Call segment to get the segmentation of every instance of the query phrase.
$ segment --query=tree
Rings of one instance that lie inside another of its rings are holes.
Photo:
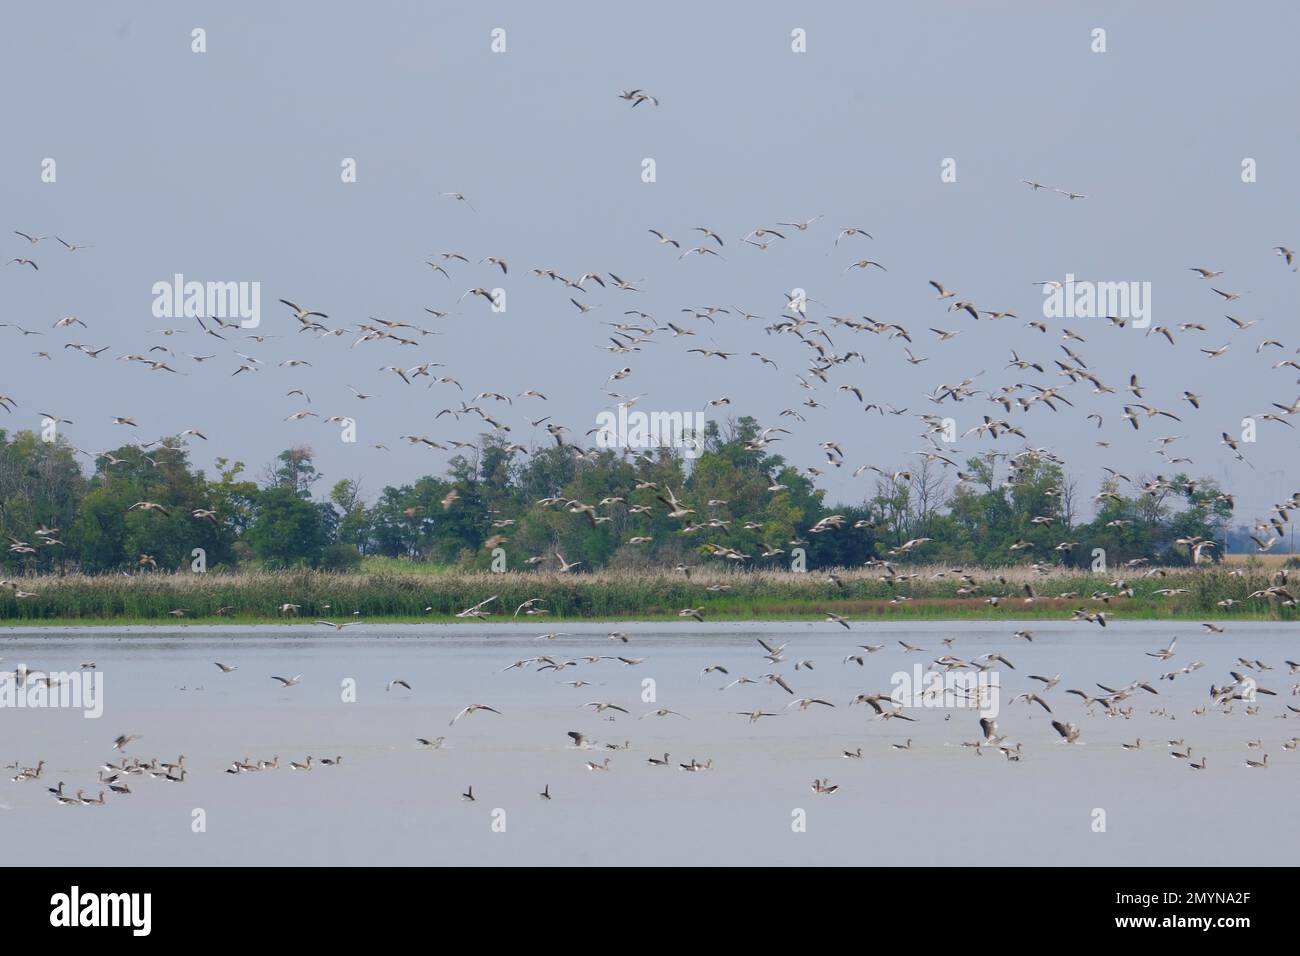
[[[189,567],[195,549],[202,549],[209,566],[233,560],[234,531],[218,517],[195,517],[195,512],[214,511],[209,484],[202,473],[189,470],[187,451],[178,439],[166,439],[147,457],[137,446],[127,445],[98,457],[89,490],[83,499],[69,538],[80,553],[84,570],[98,572],[129,568],[178,570]],[[141,501],[161,505],[163,510],[147,510],[133,507]]]
[[[320,507],[304,499],[289,485],[277,485],[264,490],[258,495],[255,516],[246,536],[257,558],[268,568],[284,568],[316,565],[320,562],[324,548],[329,543]]]
[[[349,479],[343,479],[336,483],[331,490],[329,499],[340,514],[334,538],[338,543],[352,546],[358,554],[364,553],[372,533],[372,520],[363,500],[360,483]]]
[[[305,499],[310,497],[312,486],[322,477],[314,466],[313,453],[308,446],[284,450],[266,470],[266,483],[291,490],[297,496]]]
[[[76,519],[77,510],[86,491],[87,483],[76,462],[74,449],[61,438],[54,442],[46,442],[30,431],[20,431],[10,440],[5,431],[0,430],[0,532],[14,541],[23,543],[31,552],[11,549],[0,553],[0,563],[8,573],[19,570],[40,572],[63,568],[68,560],[77,561],[78,553],[66,543],[67,533]],[[52,533],[36,535],[42,529]]]

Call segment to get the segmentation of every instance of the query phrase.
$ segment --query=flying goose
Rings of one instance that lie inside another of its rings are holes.
[[[1061,738],[1062,742],[1069,743],[1077,743],[1080,736],[1080,730],[1074,723],[1063,723],[1056,720],[1052,720],[1051,725]]]
[[[443,196],[452,198],[457,201],[462,202],[473,211],[477,211],[463,193],[452,191],[445,191],[440,194]]]
[[[554,555],[560,564],[559,573],[568,573],[583,563],[582,561],[568,562],[558,551],[554,551]]]
[[[830,611],[824,610],[820,612],[826,615],[825,623],[835,623],[840,625],[847,629],[851,629],[849,621],[840,615]]]
[[[313,624],[334,627],[338,632],[349,626],[355,626],[364,622],[358,621],[342,622],[338,623],[326,620],[317,620]]]
[[[595,713],[599,714],[609,710],[614,710],[626,714],[630,713],[625,708],[609,702],[604,702],[594,701],[586,703],[580,706],[587,707],[592,707]]]
[[[308,322],[312,317],[329,318],[326,314],[313,310],[305,309],[288,300],[280,299],[279,301],[293,310],[297,319],[301,322]]]
[[[450,722],[449,726],[454,724],[463,717],[474,713],[481,710],[500,715],[501,712],[487,705],[479,704],[472,704],[467,706],[457,713]]]

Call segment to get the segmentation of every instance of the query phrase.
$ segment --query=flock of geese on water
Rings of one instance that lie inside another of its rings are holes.
[[[720,678],[719,693],[747,685],[774,688],[781,705],[753,706],[711,714],[737,716],[749,725],[812,711],[863,708],[871,721],[919,724],[941,712],[944,724],[966,714],[979,728],[973,739],[941,744],[969,749],[977,758],[991,752],[1017,764],[1028,754],[1023,742],[1000,729],[996,718],[974,716],[997,702],[988,695],[1000,693],[1001,681],[992,687],[972,677],[996,669],[1000,678],[1018,671],[1010,653],[994,650],[979,655],[957,656],[957,638],[942,639],[942,651],[898,640],[899,654],[930,656],[924,675],[963,674],[967,679],[923,687],[918,700],[902,701],[889,688],[859,692],[846,702],[798,694],[792,684],[813,674],[821,664],[811,658],[790,656],[789,643],[757,638],[760,665],[741,674],[736,664],[709,663],[700,669],[697,679]],[[1063,695],[1076,697],[1083,717],[1175,721],[1181,716],[1161,700],[1161,687],[1198,672],[1207,665],[1199,659],[1172,665],[1178,653],[1176,636],[1165,645],[1142,653],[1165,668],[1159,675],[1085,688],[1062,688],[1062,674],[1026,674],[1026,689],[1012,696],[1010,706],[1024,704],[1031,716],[1041,708],[1059,744],[1085,746],[1083,727],[1062,713]],[[188,770],[183,753],[172,762],[126,755],[127,748],[141,737],[123,733],[112,742],[111,749],[122,757],[101,764],[97,776],[98,796],[88,797],[84,786],[71,795],[62,779],[47,790],[60,805],[105,805],[107,793],[129,796],[131,776],[184,784]],[[1267,700],[1279,697],[1279,689],[1263,686],[1275,665],[1239,655],[1222,679],[1211,683],[1202,703],[1183,717],[1231,716],[1262,717]],[[620,655],[552,653],[517,659],[496,673],[529,672],[549,675],[610,662],[635,667],[648,660]],[[575,706],[609,723],[620,720],[690,722],[691,715],[660,705],[634,715],[632,708],[611,700],[591,700]],[[631,740],[601,742],[588,732],[568,730],[565,749],[604,752],[605,756],[584,760],[585,769],[597,775],[612,771],[615,755],[635,749]],[[1124,752],[1159,750],[1195,770],[1207,770],[1208,756],[1189,743],[1185,732],[1179,737],[1153,741],[1139,737],[1119,745]],[[646,756],[644,766],[692,772],[713,771],[714,758],[677,760],[667,751]],[[238,775],[281,769],[281,756],[234,759],[223,772]],[[1253,770],[1270,768],[1263,732],[1246,740],[1242,766]],[[884,643],[861,643],[849,648],[840,665],[865,669],[868,658],[888,649]],[[316,767],[343,767],[344,755],[320,758],[310,755],[284,764],[292,771],[310,772]],[[506,712],[488,704],[471,702],[449,717],[449,728],[480,713],[506,718]],[[45,779],[47,763],[43,758],[30,767],[9,763],[15,783]],[[1300,661],[1284,660],[1291,696],[1300,696]],[[449,735],[414,738],[416,750],[444,751]],[[820,775],[811,782],[814,794],[831,795],[841,787]],[[269,677],[284,690],[301,685],[303,674]],[[385,692],[414,690],[411,681],[398,677],[385,684]],[[888,743],[891,751],[908,752],[917,749],[911,736]],[[839,751],[842,760],[861,760],[868,756],[862,745]],[[1270,717],[1296,720],[1300,707],[1287,703]],[[1279,743],[1285,753],[1300,750],[1300,735],[1292,734]],[[562,684],[580,692],[595,682],[575,676]],[[1011,638],[1033,645],[1036,632],[1022,627]],[[238,665],[215,661],[221,676],[238,672]],[[623,631],[608,634],[611,642],[630,643],[633,637]],[[467,803],[477,800],[472,784],[460,795]],[[549,802],[553,797],[548,781],[538,795]],[[569,635],[548,632],[537,640],[555,640]],[[1206,624],[1206,629],[1218,635],[1226,632],[1221,625]],[[836,622],[853,629],[847,619]]]

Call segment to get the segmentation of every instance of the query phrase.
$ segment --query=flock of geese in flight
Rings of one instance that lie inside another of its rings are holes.
[[[671,316],[659,317],[641,308],[647,289],[645,280],[628,278],[628,270],[532,268],[531,279],[557,288],[557,308],[572,307],[574,320],[600,323],[601,348],[620,362],[602,383],[603,396],[628,409],[647,396],[613,391],[638,381],[632,357],[683,339],[700,343],[682,350],[679,362],[699,362],[699,377],[708,379],[710,365],[752,360],[755,370],[787,382],[795,398],[746,447],[763,451],[802,430],[822,430],[823,462],[803,468],[814,481],[849,465],[844,440],[827,434],[828,404],[860,414],[905,417],[910,409],[871,396],[872,373],[860,371],[893,349],[897,363],[924,370],[923,348],[950,348],[972,336],[992,336],[999,323],[1020,322],[1023,328],[1009,348],[1005,383],[976,386],[984,371],[922,389],[916,398],[935,410],[911,412],[920,427],[919,461],[940,467],[960,483],[971,482],[956,449],[937,440],[953,407],[975,401],[983,410],[961,437],[998,441],[1010,436],[1022,441],[1023,449],[998,455],[1009,466],[1008,487],[1033,461],[1061,461],[1047,448],[1030,445],[1030,433],[1060,431],[1053,418],[1071,414],[1089,393],[1102,405],[1079,419],[1097,431],[1099,453],[1112,445],[1104,426],[1134,431],[1175,426],[1190,431],[1210,411],[1218,424],[1206,426],[1235,461],[1253,468],[1231,426],[1248,412],[1269,425],[1290,430],[1300,409],[1294,390],[1266,409],[1235,409],[1230,391],[1214,393],[1214,365],[1230,351],[1250,351],[1260,358],[1260,374],[1300,371],[1299,348],[1279,336],[1247,337],[1261,320],[1212,314],[1211,304],[1236,309],[1246,293],[1228,288],[1224,271],[1200,264],[1189,267],[1191,282],[1204,283],[1207,314],[1151,327],[1137,337],[1121,316],[1097,320],[1097,328],[1053,326],[1038,317],[1025,320],[1001,304],[989,309],[978,290],[958,292],[936,278],[929,283],[931,295],[917,295],[923,328],[868,316],[833,312],[819,299],[786,293],[769,301],[767,316],[729,304],[678,305]],[[287,355],[277,362],[256,354],[270,339],[338,341],[350,363],[363,350],[420,351],[440,330],[427,325],[448,318],[457,307],[489,309],[497,301],[489,281],[515,276],[509,256],[447,249],[423,260],[433,278],[451,290],[443,307],[425,307],[422,322],[377,317],[338,322],[309,299],[282,297],[283,318],[271,332],[248,331],[237,321],[209,315],[150,331],[157,338],[138,352],[127,351],[111,360],[169,377],[196,374],[209,362],[224,363],[228,378],[281,378],[287,385],[283,396],[298,403],[282,420],[292,427],[313,418],[335,426],[352,420],[352,413],[322,416],[299,376],[316,365],[303,355]],[[1062,675],[1027,675],[1025,688],[1012,702],[1045,713],[1052,732],[1014,740],[992,719],[980,719],[973,738],[958,742],[978,757],[993,753],[1014,764],[1028,758],[1033,745],[1054,737],[1062,746],[1086,746],[1085,716],[1132,720],[1141,702],[1148,716],[1172,721],[1180,717],[1162,706],[1160,688],[1206,666],[1194,660],[1175,667],[1176,647],[1173,642],[1144,655],[1171,669],[1155,677],[1139,676],[1112,684],[1061,689]],[[581,461],[595,456],[579,439],[582,431],[528,411],[515,420],[514,413],[549,401],[540,388],[480,388],[474,394],[438,360],[384,360],[377,368],[396,388],[434,390],[455,400],[423,416],[435,423],[468,421],[506,441],[511,456],[553,443]],[[664,248],[686,268],[692,260],[725,260],[743,253],[777,255],[785,245],[821,241],[831,254],[842,256],[841,276],[888,274],[887,255],[861,255],[877,239],[861,224],[828,225],[822,216],[790,217],[731,232],[695,223],[675,235],[662,226],[644,227],[651,252]],[[743,675],[736,663],[707,665],[699,675],[723,677],[722,692],[752,684],[770,697],[768,704],[742,704],[728,715],[756,726],[821,711],[863,708],[874,721],[916,723],[932,716],[898,707],[886,687],[860,693],[847,701],[800,695],[796,689],[821,663],[801,658],[785,671],[787,644],[759,641],[762,665]],[[633,513],[661,507],[686,536],[727,531],[726,501],[709,501],[707,516],[686,504],[675,489],[647,481],[590,504],[556,494],[539,502],[599,526],[620,509]],[[125,734],[111,743],[114,753],[98,770],[98,797],[84,796],[91,783],[70,795],[61,780],[47,790],[60,805],[105,805],[107,793],[128,796],[130,777],[185,784],[189,770],[182,754],[173,763],[125,755],[135,738]],[[1191,372],[1181,394],[1155,395],[1134,371],[1119,379],[1104,377],[1097,366],[1132,353],[1141,341],[1175,347],[1191,341],[1204,366]],[[54,363],[56,355],[102,363],[112,347],[86,338],[102,328],[101,318],[50,315],[36,329],[6,321],[0,327],[21,342],[38,341],[32,361]],[[1256,718],[1279,691],[1261,685],[1276,666],[1244,657],[1215,681],[1191,717],[1237,713]],[[929,668],[942,672],[1015,671],[1011,652],[996,651],[966,658],[950,637],[941,650],[899,642],[901,655],[930,655]],[[48,242],[62,255],[95,248],[60,237],[13,230],[25,249],[5,264],[40,282]],[[518,660],[502,670],[550,674],[612,662],[635,668],[646,659],[627,656],[549,654]],[[1124,752],[1163,750],[1193,769],[1206,771],[1208,762],[1181,723],[1178,737],[1123,743]],[[690,721],[689,715],[661,706],[639,714],[616,700],[591,700],[579,707],[606,721]],[[1300,498],[1300,492],[1276,504],[1254,524],[1256,550],[1268,552],[1286,531]],[[570,731],[566,747],[606,753],[584,763],[592,775],[611,773],[630,741],[602,743],[582,731]],[[1094,497],[1097,504],[1118,496],[1114,484],[1151,497],[1179,488],[1164,474],[1142,479],[1105,466],[1113,485]],[[886,579],[900,586],[913,577],[899,561],[924,550],[927,539],[914,539],[870,562]],[[476,443],[414,431],[393,438],[415,447],[453,452],[478,450]],[[0,407],[10,414],[29,407],[47,421],[75,426],[75,421],[42,408],[59,390],[37,399],[0,394]],[[796,350],[796,371],[755,346],[719,346],[714,336],[759,342],[790,341]],[[1184,435],[1156,434],[1151,442],[1166,471],[1181,470],[1194,463],[1175,448]],[[449,717],[448,736],[466,720],[509,719],[509,712],[484,703],[469,703]],[[645,767],[712,772],[713,758],[680,760],[665,752],[646,757]],[[223,772],[239,776],[281,768],[280,755],[232,760]],[[1285,571],[1250,597],[1295,607]],[[104,424],[136,434],[148,419],[134,410],[105,409]],[[528,566],[573,572],[584,564],[554,550],[529,557]],[[32,542],[13,540],[9,551],[21,554],[59,545],[58,529],[41,528]],[[859,669],[885,645],[865,643],[847,647],[840,666]],[[1272,767],[1261,735],[1254,735],[1240,764],[1252,770]],[[287,769],[307,773],[318,767],[344,768],[344,755],[288,761]],[[14,783],[47,779],[44,759],[29,766],[10,764]],[[1207,560],[1218,543],[1201,538],[1181,539],[1195,565]],[[913,473],[867,462],[851,471],[855,478],[869,471],[891,480],[908,480]],[[853,532],[842,516],[832,514],[804,531],[809,534]],[[728,565],[743,565],[756,559],[721,543],[705,548]],[[631,109],[659,106],[659,99],[640,88],[618,93]],[[1053,192],[1073,201],[1089,199],[1083,194],[1023,179],[1032,192]],[[1091,599],[1105,605],[1128,590],[1122,576]],[[1106,610],[1079,607],[1071,618],[1106,626]],[[489,597],[456,615],[466,619],[486,618],[496,597]],[[810,784],[815,795],[836,795],[842,788],[820,773]],[[1032,584],[986,600],[1036,600]],[[206,424],[185,429],[178,437],[205,441],[217,430]],[[477,207],[460,191],[443,191],[442,197],[477,215]],[[167,505],[139,500],[129,510],[171,516]],[[141,444],[155,462],[170,451],[161,437]],[[107,452],[76,451],[110,469],[123,463]],[[415,738],[414,747],[443,751],[449,736]],[[916,735],[890,742],[890,752],[909,753],[919,749]],[[517,607],[513,617],[547,613],[538,598]],[[285,692],[300,685],[304,675],[270,677]],[[826,622],[852,632],[855,622],[828,610]],[[377,396],[346,383],[352,402],[363,403]],[[412,693],[412,682],[395,677],[384,691]],[[1293,268],[1295,251],[1280,244],[1271,252]],[[972,595],[982,589],[974,574],[956,570]],[[864,760],[863,745],[841,751],[840,760]],[[633,492],[651,491],[654,504],[632,504]],[[238,666],[214,661],[223,679],[231,679]],[[195,521],[217,521],[215,513],[200,508],[191,514]],[[1293,735],[1280,743],[1282,751],[1296,751],[1300,738]],[[710,410],[732,405],[730,395],[709,400]],[[765,543],[762,557],[777,558],[785,549]],[[1290,704],[1271,716],[1285,720],[1300,711]],[[687,607],[679,615],[702,621],[701,608]],[[513,523],[505,519],[495,529],[504,542]],[[458,496],[453,490],[441,504],[445,512],[455,507]],[[547,782],[537,794],[545,801],[558,797]],[[316,621],[339,631],[358,622]],[[1106,334],[1131,336],[1121,343],[1096,341]],[[1052,555],[1042,555],[1034,568],[1047,572]],[[1045,279],[1033,285],[1060,289],[1061,279]],[[577,677],[565,683],[579,691],[591,683]],[[460,795],[467,803],[478,799],[471,784]],[[280,613],[294,616],[299,606],[286,601]],[[1033,642],[1033,632],[1021,629],[1013,638]],[[617,631],[609,639],[626,645],[632,638]],[[193,352],[172,347],[175,341],[195,343]],[[1300,663],[1285,661],[1290,675],[1300,675]],[[1051,525],[1057,516],[1046,513],[1033,521]],[[521,437],[526,425],[537,440],[530,445]],[[1065,694],[1078,699],[1073,712],[1066,709]],[[1144,562],[1136,560],[1125,573],[1139,573]],[[32,596],[10,580],[16,597]],[[1069,551],[1075,543],[1063,539],[1056,551]],[[627,543],[634,546],[650,539],[635,535]],[[769,492],[784,490],[773,475]],[[1049,346],[1046,354],[1029,354],[1038,345]],[[15,356],[15,343],[7,343],[4,355]],[[1206,630],[1222,634],[1223,627],[1207,623]],[[1011,551],[1033,547],[1018,540]]]
[[[1188,431],[1212,409],[1217,423],[1207,427],[1234,461],[1253,469],[1234,424],[1248,413],[1264,428],[1293,429],[1300,402],[1285,396],[1263,409],[1234,408],[1235,387],[1213,395],[1214,360],[1245,345],[1268,364],[1259,370],[1300,372],[1300,347],[1274,336],[1240,342],[1261,320],[1222,315],[1225,339],[1196,347],[1207,363],[1178,395],[1159,395],[1135,373],[1107,381],[1092,345],[1103,333],[1121,334],[1128,320],[1113,316],[1095,329],[1060,327],[1031,318],[1008,350],[1005,384],[976,386],[984,372],[932,385],[918,397],[934,411],[909,410],[921,427],[917,466],[935,466],[959,485],[974,482],[954,441],[940,442],[959,404],[978,401],[988,409],[970,414],[958,441],[1020,439],[1021,450],[987,452],[986,461],[1006,461],[1008,488],[1034,461],[1064,462],[1047,447],[1030,444],[1036,422],[1082,411],[1080,404],[1089,394],[1104,407],[1081,416],[1088,429],[1117,428],[1139,432],[1165,425]],[[871,397],[873,374],[853,380],[868,363],[868,346],[843,347],[841,340],[873,339],[871,359],[886,359],[892,342],[901,363],[921,371],[929,358],[919,353],[924,331],[893,321],[830,312],[820,300],[787,292],[767,318],[731,304],[684,305],[662,320],[641,307],[642,283],[605,269],[570,273],[538,267],[532,277],[560,286],[579,317],[621,312],[603,321],[606,352],[629,357],[684,339],[706,342],[682,350],[681,362],[734,363],[743,353],[794,387],[794,400],[747,443],[751,451],[767,450],[799,433],[822,428],[833,398],[838,422],[854,411],[901,417],[910,409]],[[298,375],[315,371],[318,357],[259,358],[255,349],[273,339],[344,339],[348,367],[355,369],[358,348],[419,349],[442,331],[422,323],[370,316],[364,321],[333,323],[328,312],[282,297],[286,321],[267,331],[242,329],[237,321],[211,316],[149,331],[163,339],[139,351],[116,355],[116,361],[172,376],[193,374],[181,368],[231,357],[230,375],[285,378],[284,397],[300,404],[282,417],[289,427],[314,419],[338,427],[357,420],[352,409],[324,416]],[[578,430],[532,412],[511,420],[523,407],[549,402],[541,388],[482,388],[472,395],[443,361],[391,362],[377,368],[404,389],[420,385],[457,399],[427,415],[435,425],[466,420],[503,441],[508,456],[525,455],[552,442],[583,462],[596,456],[584,443],[598,429]],[[706,515],[682,504],[672,488],[641,480],[633,487],[595,502],[574,501],[558,493],[539,501],[597,525],[654,507],[632,496],[650,490],[688,536],[728,531],[727,501],[711,501]],[[766,249],[785,243],[816,241],[822,215],[786,219],[728,236],[705,225],[690,227],[691,242],[648,227],[655,245],[671,247],[680,257],[720,255],[734,243]],[[999,323],[1018,320],[1016,311],[987,307],[933,279],[930,306],[920,297],[918,307],[955,321],[926,325],[933,346],[943,348],[972,335],[994,337]],[[1198,483],[1102,466],[1108,482],[1092,501],[1101,506],[1127,488],[1130,494],[1155,497],[1194,489]],[[475,256],[454,249],[436,253],[427,263],[441,282],[452,283],[464,269],[486,269],[502,278],[513,275],[508,258],[498,254]],[[802,348],[805,364],[798,372],[759,349],[718,347],[714,336],[753,336],[759,322],[765,340],[788,339]],[[1257,551],[1267,552],[1283,537],[1300,498],[1298,492],[1255,519],[1252,530]],[[22,338],[82,337],[100,325],[93,317],[53,316],[45,329],[0,323]],[[1208,315],[1170,325],[1152,325],[1139,337],[1172,345],[1214,334],[1216,320]],[[816,443],[826,460],[803,469],[814,483],[850,465],[844,438],[826,437]],[[76,427],[75,421],[50,408],[49,395],[32,400],[0,392],[0,407],[12,415],[29,408],[43,421]],[[419,449],[478,453],[479,443],[416,430],[393,437]],[[622,365],[604,380],[601,399],[628,410],[647,397],[613,390],[639,379],[634,365]],[[1149,441],[1166,472],[1184,472],[1196,462],[1177,451],[1186,434],[1156,434]],[[214,427],[190,425],[176,435],[135,441],[155,465],[173,451],[163,440],[208,441]],[[424,307],[431,322],[446,318],[465,299],[480,299],[489,309],[496,293],[485,284],[474,284],[444,308]],[[1192,282],[1206,281],[1207,294],[1229,304],[1246,294],[1218,288],[1224,270],[1194,265]],[[873,234],[859,224],[828,229],[831,250],[874,241]],[[896,469],[869,461],[852,468],[853,479],[869,473],[894,482],[913,479],[915,467]],[[52,238],[64,254],[94,247],[14,229],[33,257]],[[528,567],[568,572],[585,565],[553,551],[529,556]],[[784,554],[780,545],[766,544],[762,555],[743,555],[721,543],[705,549],[731,564]],[[103,418],[112,429],[139,434],[149,417],[122,409]],[[112,350],[108,345],[69,339],[59,349],[96,363]],[[11,552],[24,553],[61,545],[55,534],[34,542],[11,539]],[[109,470],[125,463],[108,451],[75,451]],[[849,259],[842,272],[889,269],[873,257]],[[1054,354],[1028,355],[1035,337],[1059,335]],[[1190,545],[1195,560],[1207,560],[1218,543],[1198,540]],[[508,541],[512,519],[494,522],[493,546]],[[166,504],[140,500],[129,508],[171,516]],[[1104,361],[1134,351],[1107,341],[1099,346]],[[620,94],[634,106],[659,101],[635,88]],[[1088,197],[1026,179],[1032,191],[1053,190],[1074,200]],[[377,398],[375,393],[345,384],[354,404]],[[201,342],[212,351],[176,351],[176,339]],[[30,354],[36,362],[54,362],[56,353],[46,346]],[[723,394],[708,401],[707,410],[726,409],[734,400]],[[1280,244],[1271,251],[1291,267],[1295,251]],[[8,265],[30,268],[36,281],[39,263],[15,256]],[[443,193],[475,215],[474,205],[460,192]],[[1095,443],[1100,451],[1111,448],[1113,435],[1102,430]],[[654,539],[634,532],[623,542],[635,548]],[[195,509],[194,521],[218,521],[212,510]],[[639,300],[629,309],[609,300],[626,294]],[[1050,512],[1033,520],[1050,526],[1058,517]],[[455,490],[443,502],[444,511],[456,506]],[[1061,280],[1041,280],[1036,286],[1062,287]],[[1225,491],[1218,498],[1235,506],[1236,495]],[[1073,542],[1062,540],[1057,552],[1070,551]],[[773,475],[769,492],[784,490]]]

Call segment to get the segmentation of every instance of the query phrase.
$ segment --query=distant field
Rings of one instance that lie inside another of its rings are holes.
[[[451,565],[428,562],[419,562],[397,558],[378,556],[367,556],[362,558],[361,571],[365,573],[394,573],[432,575],[441,575],[455,572],[456,568]]]
[[[1025,566],[968,570],[965,576],[938,566],[900,565],[897,577],[862,568],[802,573],[743,570],[720,566],[694,567],[688,575],[664,569],[563,575],[555,572],[468,572],[446,569],[331,573],[314,571],[25,577],[19,580],[24,597],[0,587],[0,620],[12,623],[145,623],[306,621],[449,621],[480,601],[491,620],[530,618],[517,608],[531,600],[545,613],[530,616],[537,623],[570,619],[645,620],[676,618],[683,609],[697,609],[706,620],[772,620],[816,618],[828,610],[856,618],[1005,619],[1063,619],[1077,607],[1119,618],[1248,619],[1297,620],[1289,592],[1250,598],[1273,583],[1274,569],[1261,563],[1238,566],[1239,576],[1223,568],[1132,570],[1117,575],[1064,570],[1040,574]]]
[[[1289,562],[1293,560],[1300,565],[1300,556],[1287,554],[1232,554],[1224,556],[1223,563],[1232,566],[1257,566],[1264,569],[1273,570],[1283,567]]]

